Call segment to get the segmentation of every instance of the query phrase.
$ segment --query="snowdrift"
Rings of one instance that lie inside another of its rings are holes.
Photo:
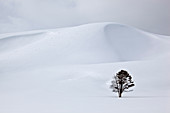
[[[31,65],[29,66],[38,65],[42,65],[65,64],[71,64],[94,63],[107,63],[124,61],[128,61],[141,60],[159,56],[166,53],[169,45],[169,40],[164,40],[155,35],[144,32],[129,26],[113,23],[96,23],[94,24],[90,24],[67,28],[49,30],[28,32],[15,34],[1,35],[0,38],[0,61],[2,64],[5,63],[4,65],[8,63],[12,66],[14,63],[16,68],[18,64],[18,66],[22,67],[26,65]]]

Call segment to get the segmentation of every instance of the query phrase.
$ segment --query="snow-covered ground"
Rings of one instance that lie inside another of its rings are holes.
[[[25,32],[21,33],[3,34],[0,35],[0,113],[169,113],[170,111],[170,62],[170,37],[145,32],[134,28],[130,26],[113,23],[96,23],[92,24],[88,24],[75,27]],[[112,93],[109,87],[110,81],[115,73],[116,73],[122,69],[125,69],[131,74],[136,85],[133,92],[123,93],[123,98],[118,98],[116,93]]]

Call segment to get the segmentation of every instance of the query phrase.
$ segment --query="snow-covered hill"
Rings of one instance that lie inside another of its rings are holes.
[[[170,64],[170,37],[145,32],[137,29],[130,26],[106,22],[108,23],[96,23],[67,28],[33,31],[18,33],[4,34],[0,34],[0,112],[5,113],[105,113],[117,112],[122,113],[126,112],[131,113],[141,112],[150,113],[169,113],[170,111],[168,107],[170,100],[170,82],[169,70]],[[116,94],[113,94],[109,88],[108,84],[114,74],[121,69],[126,69],[134,78],[136,85],[134,92],[128,93],[124,93],[122,99],[117,99]],[[122,105],[126,109],[121,109]]]
[[[40,65],[63,64],[70,64],[68,63],[76,64],[89,63],[87,64],[98,63],[110,63],[124,61],[130,61],[147,59],[160,56],[166,53],[170,49],[169,44],[170,44],[170,40],[165,40],[155,35],[144,32],[128,26],[118,24],[110,23],[97,23],[95,24],[89,24],[76,27],[59,29],[53,30],[49,30],[19,34],[13,35],[1,36],[0,43],[0,54],[1,62],[7,63],[11,65],[15,64],[15,67],[20,66],[22,67],[26,65]]]

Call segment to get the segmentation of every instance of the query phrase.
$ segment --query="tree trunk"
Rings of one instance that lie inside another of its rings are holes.
[[[119,98],[121,98],[121,92],[119,92]]]
[[[121,95],[123,91],[121,90],[123,90],[122,87],[123,87],[122,80],[120,86],[121,84],[119,92],[119,98],[121,98]]]

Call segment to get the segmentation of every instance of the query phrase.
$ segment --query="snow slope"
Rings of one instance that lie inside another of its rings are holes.
[[[126,112],[131,113],[141,112],[142,113],[169,113],[170,97],[170,78],[169,74],[170,60],[170,37],[166,36],[162,36],[145,32],[137,29],[130,26],[106,22],[108,23],[96,23],[67,28],[33,31],[20,33],[4,34],[0,34],[0,112],[5,113],[105,113],[103,112],[110,113],[117,112],[122,113]],[[122,99],[118,99],[116,94],[112,93],[109,88],[109,84],[112,76],[121,69],[127,69],[133,77],[136,84],[134,91],[130,93],[124,93]]]
[[[169,45],[170,41],[164,40],[154,35],[148,34],[131,27],[123,25],[110,23],[98,23],[96,24],[92,24],[75,27],[70,28],[66,28],[54,30],[41,31],[34,33],[28,33],[9,36],[1,37],[0,44],[0,52],[1,62],[6,64],[7,62],[11,65],[15,64],[15,67],[19,66],[22,67],[26,65],[35,65],[68,64],[97,63],[107,63],[134,60],[141,60],[159,56],[166,53],[169,49]],[[23,62],[16,63],[18,60]]]

